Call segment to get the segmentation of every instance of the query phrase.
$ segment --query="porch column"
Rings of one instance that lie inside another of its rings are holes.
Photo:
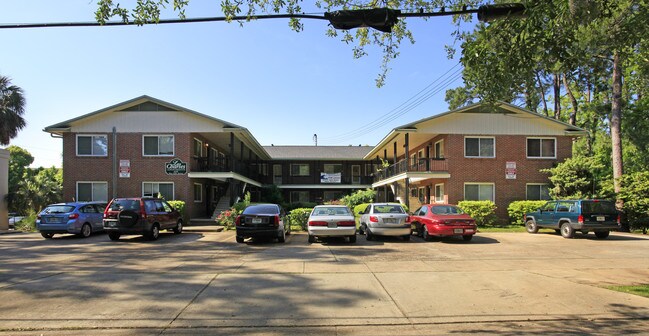
[[[394,162],[392,163],[396,164],[397,162],[397,144],[396,140],[393,144],[393,148]]]
[[[234,133],[231,132],[230,135],[230,142],[229,147],[230,151],[229,156],[230,161],[229,164],[230,171],[234,172]]]
[[[430,171],[430,152],[431,148],[430,143],[426,148],[426,171]]]
[[[426,189],[426,199],[429,204],[432,203],[433,203],[431,197],[431,189],[430,185],[427,185],[425,191]]]

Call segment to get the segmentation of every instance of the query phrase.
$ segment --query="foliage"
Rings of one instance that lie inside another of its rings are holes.
[[[527,213],[532,212],[544,205],[548,201],[540,200],[533,201],[529,200],[524,201],[515,201],[510,203],[507,210],[508,212],[510,223],[516,225],[524,225],[523,216]]]
[[[227,230],[235,229],[235,223],[236,219],[241,213],[241,212],[235,209],[231,209],[223,211],[217,216],[216,221],[220,225],[224,226],[224,229]]]
[[[316,206],[317,204],[313,202],[296,202],[288,204],[282,207],[287,211],[290,211],[295,209],[304,208],[312,208]]]
[[[644,285],[622,286],[612,286],[606,287],[609,289],[621,292],[633,294],[646,297],[649,298],[649,284],[644,284]]]
[[[371,189],[364,190],[359,190],[349,195],[344,196],[340,200],[342,204],[347,205],[351,209],[353,209],[359,204],[372,202],[376,195],[376,191]]]
[[[293,226],[299,225],[303,230],[307,230],[307,224],[309,216],[313,208],[297,208],[290,211],[288,216],[291,224]]]
[[[367,208],[370,204],[371,203],[362,203],[358,205],[357,205],[353,208],[353,212],[355,216],[357,216]]]
[[[185,224],[189,223],[188,219],[186,212],[185,202],[181,200],[170,200],[172,201],[167,201],[174,209],[180,212],[181,216],[182,219]]]
[[[14,192],[7,194],[6,198],[10,211],[22,214],[29,213],[29,211],[39,211],[48,204],[57,203],[62,201],[62,170],[58,168],[52,167],[50,168],[45,168],[27,169],[25,174],[22,180],[18,182]]]
[[[19,231],[28,232],[35,232],[37,231],[36,226],[36,221],[38,212],[34,210],[30,209],[26,214],[26,216],[20,221],[15,224],[15,230]]]
[[[461,201],[457,204],[462,210],[473,218],[478,226],[481,227],[488,225],[492,225],[496,224],[498,219],[495,214],[495,211],[497,208],[494,202],[490,201]]]
[[[21,88],[11,84],[10,78],[0,75],[0,145],[8,145],[11,139],[16,137],[19,131],[24,128],[27,124],[23,117],[24,112],[25,102],[23,91]]]
[[[599,190],[595,176],[595,171],[604,168],[592,158],[584,157],[574,157],[566,160],[553,168],[541,170],[550,174],[550,187],[549,192],[551,197],[555,199],[587,199],[596,197]]]
[[[618,196],[623,202],[623,210],[632,228],[636,229],[649,227],[649,171],[639,172],[624,175],[621,180],[621,190]]]
[[[265,203],[279,204],[283,204],[284,202],[283,196],[281,191],[278,186],[273,184],[274,185],[269,185],[262,187],[261,197],[261,201]]]
[[[251,204],[251,200],[250,202],[251,197],[250,192],[247,192],[245,193],[243,201],[235,203],[232,207],[232,208],[240,213]]]

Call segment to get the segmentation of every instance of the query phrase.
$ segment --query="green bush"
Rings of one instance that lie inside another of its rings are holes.
[[[516,225],[524,225],[523,218],[524,214],[535,211],[546,203],[548,201],[543,201],[539,200],[535,201],[531,201],[515,201],[510,203],[508,207],[508,212],[510,223]]]
[[[184,201],[178,200],[171,200],[173,201],[168,201],[169,205],[170,205],[176,210],[180,212],[182,220],[185,225],[188,224],[189,221],[186,214],[185,203]]]
[[[308,202],[293,202],[295,203],[290,203],[283,206],[284,209],[289,212],[295,209],[307,208],[311,208],[315,207],[318,203]]]
[[[28,210],[28,212],[24,218],[15,224],[14,229],[18,231],[29,232],[35,232],[37,231],[35,222],[36,222],[37,213],[36,212],[32,210]]]
[[[341,203],[348,206],[351,209],[355,209],[356,206],[360,204],[372,202],[376,194],[376,191],[371,189],[367,189],[365,190],[359,190],[349,195],[342,197],[340,200]]]
[[[290,222],[292,226],[300,226],[303,230],[307,230],[307,222],[310,214],[313,208],[297,208],[290,211],[288,216]]]
[[[220,225],[224,226],[224,229],[227,230],[235,229],[235,223],[236,219],[241,213],[241,212],[235,209],[231,209],[229,210],[223,211],[217,216],[216,220]]]
[[[646,229],[649,225],[649,172],[636,172],[638,173],[627,174],[623,175],[620,181],[621,190],[618,196],[623,202],[623,209],[626,219],[630,224],[632,229]]]
[[[359,213],[365,210],[368,205],[369,207],[370,203],[363,203],[358,205],[357,205],[353,208],[353,212],[355,216],[359,216]]]
[[[497,223],[498,219],[495,214],[496,206],[494,202],[490,201],[461,201],[457,204],[461,209],[475,219],[478,226],[482,226],[493,225]]]

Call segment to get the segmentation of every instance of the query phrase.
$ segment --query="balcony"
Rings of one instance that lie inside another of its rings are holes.
[[[258,162],[248,161],[241,161],[235,159],[232,163],[230,158],[226,157],[207,158],[207,157],[192,158],[192,172],[215,173],[220,173],[231,172],[236,173],[256,181],[261,181],[266,177],[259,172]]]
[[[420,159],[403,159],[395,164],[391,165],[376,173],[374,181],[376,183],[380,181],[386,180],[402,174],[413,173],[444,173],[442,177],[447,177],[448,173],[448,163],[446,159],[442,158],[424,158]],[[436,177],[431,174],[431,178]]]

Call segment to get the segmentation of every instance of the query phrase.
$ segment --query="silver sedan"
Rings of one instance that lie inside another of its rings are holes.
[[[367,240],[373,240],[375,235],[392,236],[400,236],[405,240],[409,240],[412,232],[411,228],[410,217],[405,211],[401,205],[397,203],[372,203],[366,207],[366,209],[360,213],[360,233],[365,235]]]
[[[341,237],[348,237],[350,243],[356,243],[356,225],[354,215],[348,207],[343,205],[317,205],[312,211],[308,219],[308,239],[309,243],[314,243],[318,237],[331,237],[336,236]]]

